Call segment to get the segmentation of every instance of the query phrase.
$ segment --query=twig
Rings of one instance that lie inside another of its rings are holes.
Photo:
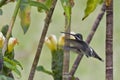
[[[54,9],[57,2],[57,0],[53,0],[52,3],[52,5],[49,11],[48,12],[46,17],[44,26],[43,31],[41,37],[39,41],[38,47],[36,53],[33,63],[31,69],[28,80],[33,80],[35,73],[36,68],[40,57],[41,52],[43,45],[46,34],[48,30],[49,25],[51,20],[51,18],[53,14]]]
[[[101,21],[105,11],[105,5],[104,3],[101,9],[101,11],[98,15],[92,27],[91,31],[88,36],[86,40],[87,43],[91,43],[89,42],[91,41],[93,36],[94,36],[96,29],[97,29],[100,22]],[[70,72],[70,76],[73,77],[76,71],[81,60],[83,56],[82,54],[79,54],[76,59],[74,63]]]
[[[108,6],[106,3],[106,80],[113,80],[113,0],[108,0],[108,1],[112,1],[108,3]],[[107,4],[107,0],[106,2]]]

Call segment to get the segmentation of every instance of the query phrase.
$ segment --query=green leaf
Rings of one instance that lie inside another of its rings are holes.
[[[6,38],[6,36],[9,26],[8,25],[4,25],[1,30],[1,31]],[[12,33],[11,32],[10,37],[12,37]]]
[[[15,61],[13,60],[11,60],[6,57],[4,57],[4,66],[13,71],[18,75],[21,77],[21,73],[20,72],[17,68],[17,65]]]
[[[4,75],[0,75],[0,80],[15,80],[11,78]]]
[[[17,64],[15,65],[18,65],[23,71],[23,68],[20,62],[14,59],[13,61]]]
[[[84,12],[85,14],[83,18],[82,19],[83,21],[86,17],[90,16],[88,15],[90,14],[95,10],[97,6],[101,1],[102,0],[88,0],[87,3],[87,4],[86,8]]]
[[[47,6],[42,3],[35,1],[31,1],[28,3],[32,6],[33,6],[44,9],[46,11],[48,11],[49,10]]]
[[[45,3],[45,4],[50,10],[50,6],[52,5],[52,0],[46,0]]]
[[[24,34],[28,31],[31,21],[30,15],[31,11],[31,7],[28,3],[27,0],[22,0],[21,2],[20,9],[20,13],[19,11],[21,22],[21,24]]]
[[[70,4],[69,0],[61,0],[61,3],[65,13],[65,17],[66,15],[69,21],[71,17],[71,10],[72,6]]]
[[[0,9],[0,15],[4,14],[3,13],[2,9]]]
[[[99,4],[102,4],[104,1],[105,0],[99,0]]]
[[[43,3],[49,10],[52,4],[52,0],[41,0],[40,3]],[[38,9],[39,12],[42,12],[44,9],[40,7]]]
[[[39,66],[35,69],[38,71],[44,72],[45,73],[49,75],[53,75],[53,73],[47,70],[42,66]]]

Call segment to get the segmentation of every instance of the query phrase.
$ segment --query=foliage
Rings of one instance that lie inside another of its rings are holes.
[[[13,79],[4,75],[0,75],[0,80],[13,80]]]
[[[87,4],[86,8],[84,12],[85,14],[82,20],[84,20],[88,15],[89,17],[89,14],[93,12],[96,8],[98,5],[99,4],[103,3],[103,0],[88,0],[87,3]]]

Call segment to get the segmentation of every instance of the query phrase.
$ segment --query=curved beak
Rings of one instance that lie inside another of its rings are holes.
[[[76,35],[74,34],[65,32],[61,32],[61,33],[68,34],[74,36]]]

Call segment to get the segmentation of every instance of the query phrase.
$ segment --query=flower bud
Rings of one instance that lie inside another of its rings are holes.
[[[14,48],[15,45],[18,44],[18,40],[15,38],[11,37],[8,42],[8,52],[12,52]]]
[[[64,46],[65,42],[65,34],[62,34],[59,38],[58,45],[60,46]]]
[[[2,48],[5,40],[5,38],[2,33],[1,31],[0,34],[0,48]]]
[[[55,35],[50,35],[52,36],[46,37],[45,42],[45,43],[48,47],[48,49],[49,47],[51,51],[56,50],[57,50],[57,40]]]

